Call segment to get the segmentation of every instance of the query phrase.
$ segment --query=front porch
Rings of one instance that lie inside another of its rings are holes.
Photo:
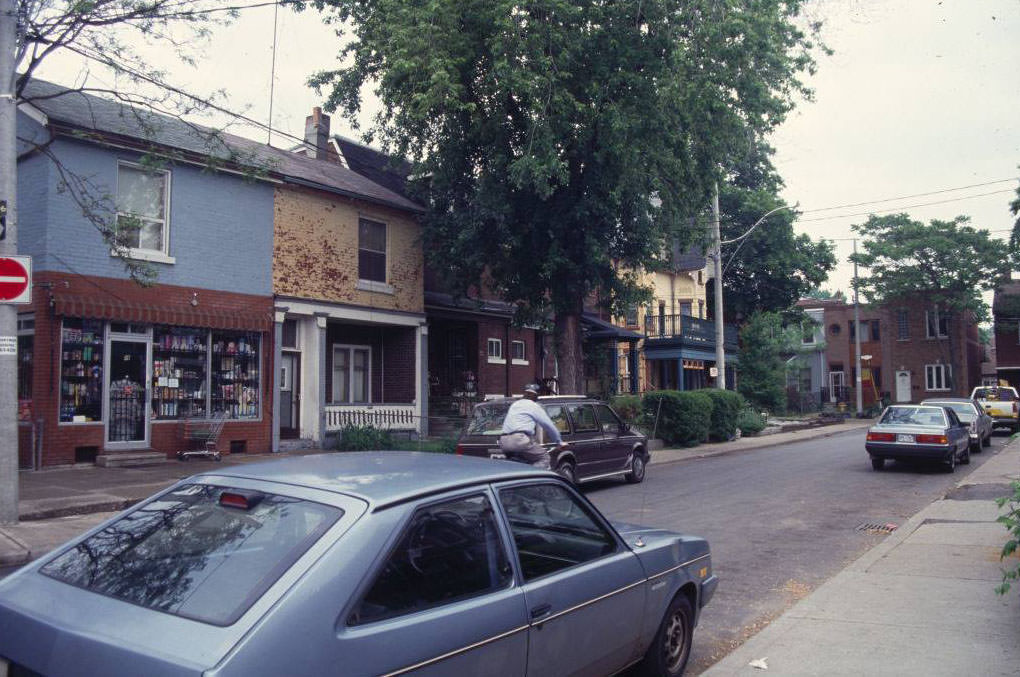
[[[290,301],[286,307],[277,306],[278,352],[277,356],[278,414],[274,419],[277,447],[281,436],[328,447],[329,439],[346,426],[372,426],[389,430],[401,430],[420,435],[427,434],[425,377],[427,329],[422,315]]]

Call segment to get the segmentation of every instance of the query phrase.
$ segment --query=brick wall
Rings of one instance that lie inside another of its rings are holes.
[[[169,299],[191,297],[192,289],[162,285],[146,288],[123,281],[104,278],[89,278],[42,272],[34,275],[35,291],[32,306],[23,308],[20,312],[35,311],[35,329],[33,371],[32,420],[43,419],[43,466],[74,464],[76,447],[95,447],[103,453],[105,426],[101,423],[59,424],[61,336],[61,318],[50,305],[48,288],[64,293],[74,291],[96,302],[109,297],[104,290],[116,289],[116,301],[137,308],[159,307]],[[231,441],[245,441],[247,453],[264,453],[271,450],[272,375],[273,332],[263,332],[261,336],[261,420],[230,422],[226,423],[219,442],[219,451],[229,453]],[[268,319],[272,309],[272,298],[202,290],[200,303],[211,308],[245,308],[262,311]],[[178,422],[152,422],[149,446],[171,456],[183,446]]]
[[[375,403],[410,403],[415,401],[415,330],[410,328],[376,327],[330,323],[327,328],[326,382],[327,402],[332,402],[333,384],[333,344],[371,347],[371,401]]]
[[[322,192],[288,186],[277,188],[275,200],[273,286],[276,294],[399,311],[423,312],[423,263],[419,227],[407,213]],[[393,287],[393,294],[358,290],[358,223],[361,216],[385,223],[387,227],[386,282]]]
[[[520,394],[523,390],[524,386],[535,381],[541,372],[541,364],[539,358],[538,332],[532,329],[510,327],[510,342],[522,341],[526,344],[525,353],[527,364],[513,364],[511,358],[511,347],[507,340],[507,325],[505,321],[495,320],[478,320],[478,356],[478,392],[483,395],[502,395],[507,393],[507,383],[506,360],[511,361],[510,367],[509,394]],[[499,339],[502,343],[504,362],[490,363],[488,356],[488,338]]]

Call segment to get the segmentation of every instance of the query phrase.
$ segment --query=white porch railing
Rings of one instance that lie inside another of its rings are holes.
[[[345,405],[327,404],[325,408],[327,432],[335,432],[347,425],[362,426],[371,426],[382,429],[399,430],[414,430],[419,428],[416,412],[416,405],[412,404]]]

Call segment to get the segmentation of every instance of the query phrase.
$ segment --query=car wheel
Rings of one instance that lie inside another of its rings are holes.
[[[646,465],[646,461],[643,455],[640,451],[635,451],[632,456],[630,466],[630,471],[625,476],[626,481],[630,483],[640,483],[645,479]]]
[[[982,442],[982,446],[987,447],[991,446],[991,432],[989,432],[989,434],[983,438]]]
[[[982,449],[982,444],[980,438],[979,440],[969,445],[970,453],[981,453]]]
[[[871,457],[871,463],[874,470],[879,471],[883,470],[885,465],[885,458],[877,457]]]
[[[968,444],[965,451],[963,456],[961,457],[960,462],[962,465],[966,465],[970,464],[971,447],[969,443]]]
[[[573,463],[569,461],[563,461],[557,465],[555,472],[572,484],[576,484],[576,471]]]
[[[690,654],[693,635],[694,614],[689,601],[683,594],[678,594],[672,601],[652,642],[637,669],[638,674],[648,677],[679,677],[683,672]]]
[[[951,473],[955,472],[957,459],[957,453],[955,449],[954,449],[945,465],[946,472]]]

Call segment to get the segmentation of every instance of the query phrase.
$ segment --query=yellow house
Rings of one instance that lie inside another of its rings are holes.
[[[273,286],[277,332],[279,408],[275,433],[288,444],[322,443],[326,436],[349,424],[421,431],[426,411],[427,330],[424,309],[424,267],[417,216],[423,209],[401,194],[350,170],[329,143],[329,118],[316,108],[306,123],[306,144],[285,161],[306,170],[298,177],[287,171],[288,180],[276,187],[274,206]]]

